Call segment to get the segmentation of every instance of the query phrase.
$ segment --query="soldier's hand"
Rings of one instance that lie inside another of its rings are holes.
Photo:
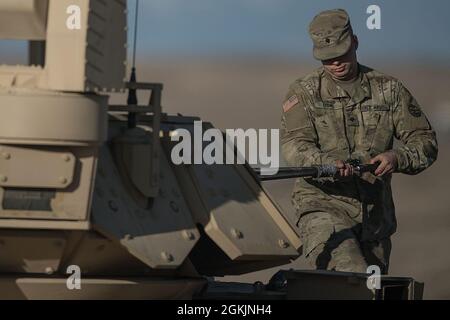
[[[370,160],[370,164],[374,164],[378,162],[380,162],[380,163],[375,171],[375,175],[379,176],[383,176],[383,175],[392,173],[397,169],[398,161],[397,157],[395,153],[391,151],[388,151],[383,153],[376,156]]]
[[[338,170],[340,178],[341,177],[345,177],[352,176],[354,172],[353,168],[354,167],[349,164],[341,160],[336,160],[336,167],[340,170]]]

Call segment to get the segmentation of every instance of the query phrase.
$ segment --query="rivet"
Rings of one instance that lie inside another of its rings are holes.
[[[11,157],[11,155],[9,153],[5,152],[1,154],[3,155],[2,156],[5,160],[9,160]]]
[[[174,259],[173,255],[167,252],[163,251],[162,253],[161,251],[161,256],[164,261],[168,262],[172,262]]]
[[[71,159],[71,158],[68,154],[64,154],[62,157],[65,162],[69,162]]]
[[[8,178],[6,176],[0,175],[0,182],[4,182],[3,183],[8,181]]]
[[[54,273],[54,269],[51,267],[46,267],[45,269],[45,273],[49,275],[53,274]]]
[[[278,243],[281,248],[288,248],[290,246],[289,243],[282,239],[280,239],[279,238]]]
[[[108,200],[108,205],[111,211],[112,210],[113,212],[117,212],[118,211],[118,207],[116,203],[112,200],[110,200],[109,202]]]
[[[66,184],[68,182],[67,178],[63,177],[61,177],[60,176],[59,181],[61,184]]]
[[[231,230],[231,234],[234,238],[238,239],[242,239],[244,235],[243,234],[240,230],[233,228]]]
[[[187,240],[194,240],[195,238],[195,236],[193,232],[188,230],[184,230],[182,233],[183,238]]]

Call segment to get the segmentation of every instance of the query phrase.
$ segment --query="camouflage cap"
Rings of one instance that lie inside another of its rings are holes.
[[[336,9],[324,11],[315,16],[309,26],[309,33],[312,39],[314,45],[313,52],[314,57],[318,60],[326,60],[338,57],[344,55],[351,48],[353,33],[349,17],[346,11],[342,9]]]

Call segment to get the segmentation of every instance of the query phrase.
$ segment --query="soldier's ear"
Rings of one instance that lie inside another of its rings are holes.
[[[353,35],[353,40],[355,48],[355,51],[358,49],[359,43],[358,37],[355,35]]]

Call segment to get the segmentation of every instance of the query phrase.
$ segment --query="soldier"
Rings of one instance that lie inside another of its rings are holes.
[[[337,177],[329,179],[300,179],[296,182],[293,194],[293,201],[299,216],[298,224],[300,236],[303,243],[303,254],[311,268],[365,273],[369,265],[378,265],[383,273],[387,275],[391,245],[390,237],[396,230],[395,212],[391,189],[391,173],[398,172],[413,175],[419,173],[431,165],[437,158],[438,148],[435,133],[417,101],[399,80],[357,63],[358,39],[353,33],[349,17],[344,9],[323,11],[315,16],[308,29],[314,45],[313,56],[322,62],[322,67],[291,84],[284,103],[281,127],[281,141],[283,155],[290,166],[308,166],[320,164],[334,164],[340,169]],[[353,174],[352,166],[346,163],[346,159],[357,159],[365,163],[379,163],[375,173],[359,177]],[[394,138],[402,142],[397,148],[392,147]]]

